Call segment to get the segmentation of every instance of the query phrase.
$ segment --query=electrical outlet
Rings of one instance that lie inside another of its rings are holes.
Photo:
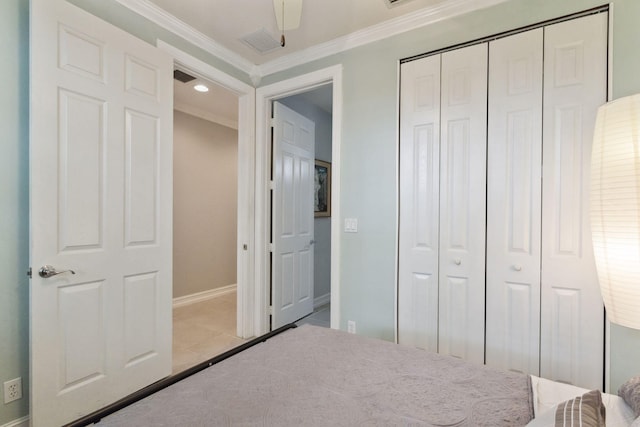
[[[4,382],[4,403],[6,404],[11,402],[22,398],[22,381],[20,377]]]
[[[356,334],[356,322],[352,320],[349,320],[347,323],[347,332],[351,334]]]

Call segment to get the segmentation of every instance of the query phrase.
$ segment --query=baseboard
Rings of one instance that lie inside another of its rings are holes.
[[[1,426],[0,427],[29,427],[29,422],[30,416],[26,416],[9,422]]]
[[[329,293],[322,295],[318,297],[314,298],[314,309],[323,305],[330,303],[331,299],[331,294],[329,291]]]
[[[206,291],[196,293],[179,297],[173,298],[173,306],[174,308],[191,304],[207,300],[221,296],[236,291],[237,285],[235,284],[230,285]]]

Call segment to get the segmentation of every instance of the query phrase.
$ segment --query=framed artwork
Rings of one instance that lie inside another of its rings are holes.
[[[315,175],[314,198],[314,217],[331,217],[331,164],[320,160],[315,159]]]

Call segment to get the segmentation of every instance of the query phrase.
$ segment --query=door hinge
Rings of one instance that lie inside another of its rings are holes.
[[[270,125],[273,129],[275,126],[275,118],[271,118],[270,121]]]
[[[273,180],[270,180],[268,183],[268,188],[271,190],[273,190],[275,186]]]
[[[268,246],[268,248],[270,252],[274,252],[274,244],[272,243],[271,242]]]
[[[267,313],[271,316],[273,316],[273,307],[271,304],[269,307],[269,313]]]
[[[30,278],[32,278],[32,269],[30,266],[27,272],[27,276]]]

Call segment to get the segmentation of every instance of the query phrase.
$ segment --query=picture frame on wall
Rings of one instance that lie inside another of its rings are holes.
[[[314,217],[331,217],[331,163],[315,159],[315,172],[314,195]]]

